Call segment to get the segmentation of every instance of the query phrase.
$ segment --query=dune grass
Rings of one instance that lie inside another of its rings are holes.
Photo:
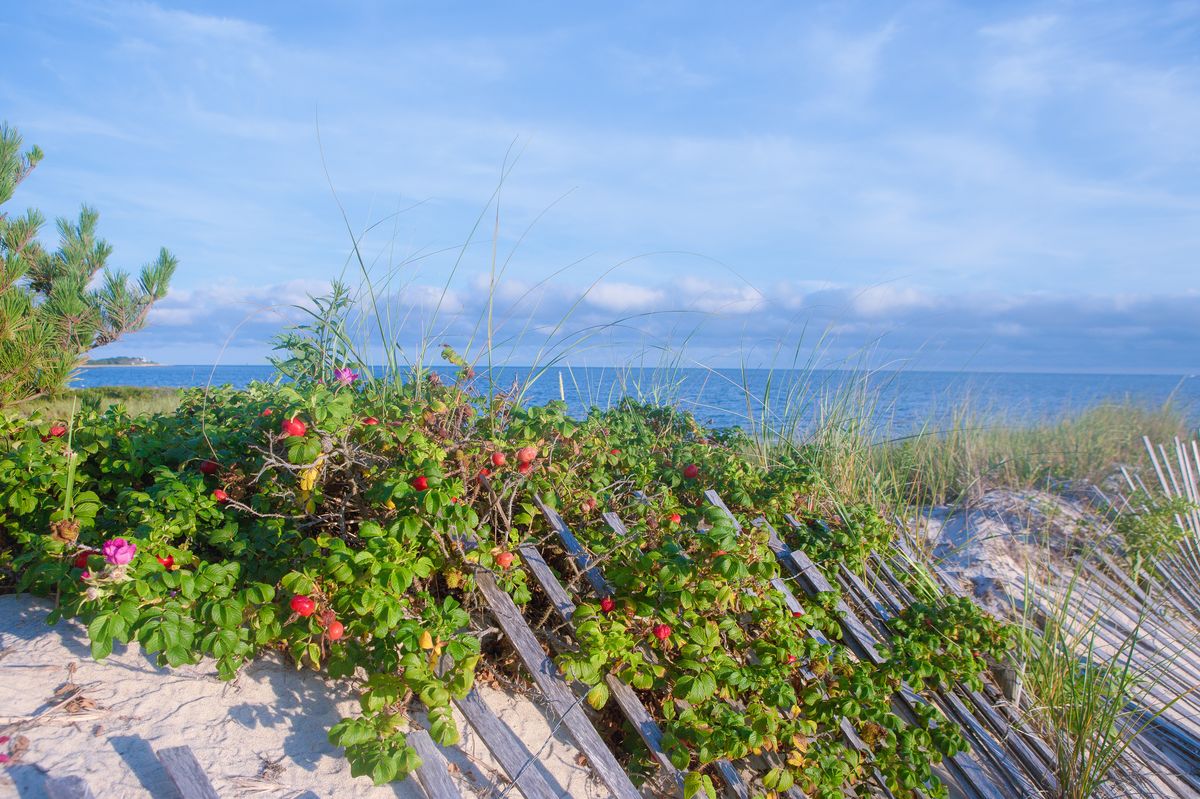
[[[1188,434],[1189,423],[1180,409],[1168,403],[1152,408],[1129,401],[1102,404],[1078,413],[1033,424],[1015,422],[965,406],[956,410],[941,430],[929,425],[920,433],[895,438],[881,437],[866,409],[873,399],[858,387],[859,397],[844,397],[827,406],[817,427],[807,432],[799,445],[817,469],[832,494],[897,509],[965,501],[994,488],[1026,489],[1053,488],[1074,480],[1100,485],[1123,466],[1144,467],[1147,462],[1141,438],[1144,434],[1161,441]],[[797,446],[777,440],[775,446]]]
[[[101,409],[114,405],[122,405],[133,415],[171,412],[179,405],[180,390],[173,388],[115,386],[77,389],[69,389],[52,396],[40,398],[19,404],[15,409],[21,414],[30,415],[39,411],[43,417],[55,420],[65,420],[71,415],[73,407],[80,407],[89,402],[96,402]]]
[[[1092,799],[1111,781],[1138,737],[1192,691],[1178,692],[1166,680],[1178,660],[1195,646],[1196,637],[1180,642],[1178,650],[1147,655],[1140,646],[1149,610],[1123,598],[1088,591],[1082,565],[1084,554],[1070,580],[1063,584],[1049,574],[1027,575],[1017,657],[1022,666],[1022,687],[1029,696],[1031,720],[1055,751],[1059,799]],[[1131,616],[1134,620],[1130,628],[1114,627],[1113,617]],[[1034,585],[1052,586],[1042,602]],[[1090,593],[1090,603],[1081,598]]]
[[[887,443],[872,450],[874,468],[895,483],[900,494],[916,504],[939,504],[969,497],[989,488],[1046,488],[1065,481],[1086,481],[1097,485],[1115,474],[1119,466],[1139,466],[1146,460],[1141,436],[1166,439],[1186,433],[1189,424],[1179,409],[1169,404],[1151,408],[1126,401],[1099,405],[1079,413],[1031,425],[1014,424],[964,408],[957,412],[949,429],[943,433],[924,434]]]

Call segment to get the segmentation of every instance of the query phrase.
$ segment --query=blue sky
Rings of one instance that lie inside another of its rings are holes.
[[[378,284],[389,289],[395,335],[407,343],[424,324],[439,340],[464,341],[485,303],[494,248],[504,272],[497,298],[502,339],[527,361],[544,334],[572,332],[626,318],[578,350],[576,361],[620,361],[629,352],[687,345],[688,357],[716,363],[767,360],[776,346],[819,346],[829,359],[872,351],[875,362],[921,368],[1150,371],[1200,371],[1200,3],[740,3],[557,4],[241,3],[46,2],[12,4],[0,19],[6,66],[0,73],[0,115],[48,154],[6,210],[33,205],[51,215],[72,215],[83,200],[96,205],[117,266],[136,268],[166,244],[182,261],[172,294],[154,311],[149,328],[106,349],[171,362],[260,362],[279,326],[298,317],[288,306],[325,287],[347,265],[351,239],[339,203]],[[500,187],[498,227],[494,197],[510,149],[519,155]]]

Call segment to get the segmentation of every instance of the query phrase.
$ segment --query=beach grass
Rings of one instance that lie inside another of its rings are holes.
[[[86,403],[95,402],[101,410],[114,405],[122,405],[134,416],[138,415],[170,412],[178,406],[180,399],[180,390],[172,388],[121,386],[68,389],[54,395],[38,398],[21,404],[15,409],[26,416],[37,412],[47,419],[64,420],[71,416],[73,408],[83,407]]]
[[[777,441],[776,446],[799,446],[816,468],[831,493],[895,509],[957,503],[994,489],[1054,489],[1076,480],[1100,486],[1123,466],[1139,469],[1148,465],[1141,436],[1163,441],[1188,435],[1191,428],[1184,413],[1171,403],[1150,407],[1129,400],[1098,405],[1079,413],[1060,416],[1035,423],[1020,422],[962,405],[939,428],[930,422],[918,433],[895,438],[881,437],[862,410],[871,400],[866,395],[855,400],[840,399],[822,415],[821,423],[796,443]]]

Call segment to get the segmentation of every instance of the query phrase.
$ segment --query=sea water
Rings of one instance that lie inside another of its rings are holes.
[[[634,370],[602,367],[532,369],[524,367],[503,367],[478,375],[474,383],[479,390],[509,390],[524,385],[523,401],[532,405],[563,398],[574,416],[584,415],[589,407],[608,407],[626,396],[657,402],[669,402],[694,413],[700,421],[717,427],[760,425],[764,416],[777,426],[785,417],[799,418],[801,425],[812,424],[824,408],[840,404],[859,417],[865,413],[875,427],[895,436],[947,423],[953,411],[966,404],[986,415],[1012,423],[1031,423],[1077,413],[1104,402],[1131,402],[1153,408],[1171,399],[1192,422],[1200,421],[1200,376],[899,371],[864,374],[835,370],[806,371],[719,369]],[[276,376],[269,365],[178,365],[174,366],[88,367],[78,371],[73,387],[121,386],[174,387],[232,386],[240,389],[255,381],[270,381]],[[452,379],[452,369],[437,369],[447,379]]]

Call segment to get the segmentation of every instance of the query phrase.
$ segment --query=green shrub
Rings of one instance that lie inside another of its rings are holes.
[[[1123,552],[1135,576],[1146,566],[1173,552],[1189,533],[1178,521],[1195,509],[1195,505],[1182,497],[1163,498],[1140,494],[1133,497],[1128,508],[1117,516],[1113,528],[1121,539]]]

